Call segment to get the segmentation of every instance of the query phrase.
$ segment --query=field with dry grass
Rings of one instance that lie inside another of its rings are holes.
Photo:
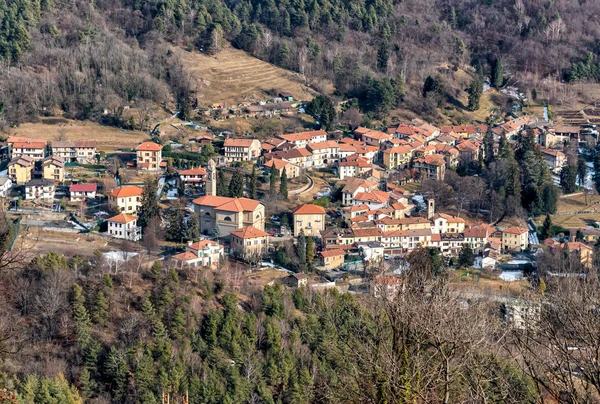
[[[218,55],[210,56],[197,52],[188,52],[181,49],[174,49],[175,53],[179,56],[185,68],[195,80],[197,85],[197,92],[201,106],[205,106],[215,103],[236,104],[240,102],[249,102],[261,100],[268,98],[265,92],[273,89],[292,93],[295,99],[302,100],[311,100],[315,92],[304,85],[300,76],[294,73],[275,66],[251,56],[243,51],[231,48],[224,48]]]
[[[600,196],[596,195],[587,195],[587,200],[583,194],[577,194],[560,198],[557,205],[557,214],[551,215],[552,221],[554,225],[558,225],[568,229],[587,227],[593,223],[600,220]],[[543,222],[545,217],[541,216],[535,219],[540,226]]]
[[[68,141],[83,140],[96,140],[98,143],[97,151],[113,152],[118,149],[129,148],[134,148],[143,141],[151,139],[146,133],[139,131],[134,131],[124,130],[113,127],[105,126],[89,121],[79,121],[60,119],[53,119],[51,120],[43,120],[42,123],[26,123],[14,128],[10,128],[6,134],[11,135],[25,137],[49,141],[68,140]],[[57,122],[52,125],[43,122]]]

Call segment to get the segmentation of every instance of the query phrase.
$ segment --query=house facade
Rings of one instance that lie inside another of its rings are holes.
[[[136,151],[137,163],[138,170],[150,171],[155,172],[160,171],[160,164],[162,160],[162,146],[156,143],[152,142],[144,142],[136,147]]]
[[[259,261],[267,251],[268,247],[268,234],[264,231],[251,226],[247,226],[231,231],[231,249],[233,250],[234,254],[242,258],[243,260],[252,262]]]
[[[12,159],[18,157],[25,156],[37,161],[41,160],[45,157],[46,153],[46,143],[45,141],[30,139],[21,139],[9,138],[8,142],[9,146],[9,157]]]
[[[342,249],[325,249],[319,253],[320,263],[323,268],[327,270],[335,269],[343,266],[345,253]]]
[[[108,193],[108,205],[110,209],[131,215],[136,214],[141,203],[141,197],[143,192],[142,188],[135,186],[123,186],[114,189]]]
[[[64,162],[90,163],[94,162],[96,154],[97,142],[92,140],[93,141],[60,141],[52,142],[51,148],[52,150],[52,155],[61,158]]]
[[[141,229],[137,224],[137,216],[121,213],[108,219],[108,234],[112,237],[134,241],[140,240],[142,235]]]
[[[325,229],[325,215],[326,213],[324,208],[320,206],[312,204],[305,204],[293,210],[294,224],[294,236],[297,237],[302,230],[305,236],[309,236],[320,237],[321,231]]]
[[[88,199],[93,199],[96,197],[97,187],[97,183],[84,183],[80,184],[72,184],[69,189],[70,199],[71,202],[75,202],[84,201]]]
[[[49,156],[43,160],[42,164],[43,178],[52,181],[56,183],[60,183],[64,181],[64,162],[61,158],[54,156]]]
[[[55,195],[55,184],[53,181],[44,179],[35,179],[28,181],[25,185],[25,200],[43,200],[47,202],[52,201]]]
[[[528,229],[522,227],[514,226],[506,229],[502,230],[501,235],[502,245],[502,249],[508,251],[522,251],[528,248],[529,244],[528,237],[529,233]]]
[[[9,162],[8,167],[8,175],[12,182],[18,184],[24,184],[32,179],[32,172],[35,165],[35,161],[31,158],[27,156],[20,156],[14,158]]]
[[[224,258],[224,247],[216,241],[208,240],[201,240],[197,242],[189,241],[186,247],[186,251],[175,255],[171,258],[180,263],[178,264],[194,267],[207,267],[213,269],[217,269],[222,258]]]
[[[227,162],[235,162],[255,160],[260,156],[261,150],[261,142],[257,139],[231,139],[231,138],[224,141],[224,155]]]

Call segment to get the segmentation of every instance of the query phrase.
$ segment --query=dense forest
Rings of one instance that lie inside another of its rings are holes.
[[[195,269],[178,270],[158,261],[149,267],[141,265],[145,252],[118,266],[101,256],[67,258],[53,253],[28,259],[19,250],[2,251],[0,305],[0,401],[4,403],[158,403],[168,397],[170,403],[182,403],[185,396],[192,403],[484,403],[536,403],[542,396],[572,403],[596,402],[600,389],[597,374],[600,325],[595,306],[599,288],[596,266],[583,277],[533,279],[528,304],[543,309],[539,317],[524,317],[529,331],[514,327],[502,317],[502,304],[491,297],[466,299],[449,284],[450,275],[439,255],[421,247],[408,255],[409,269],[404,273],[402,288],[378,290],[377,296],[286,288],[279,284],[262,288],[241,282],[225,267],[216,272]],[[582,272],[581,263],[567,252],[541,256],[544,271]]]
[[[369,110],[375,97],[393,97],[387,104],[403,103],[410,108],[420,107],[425,102],[419,95],[424,79],[443,66],[474,65],[489,75],[491,67],[500,60],[509,80],[516,74],[572,80],[598,80],[597,58],[600,51],[600,4],[592,1],[553,0],[542,2],[514,0],[430,0],[418,1],[366,0],[340,1],[320,0],[168,1],[49,1],[18,0],[0,2],[0,58],[3,72],[0,76],[0,115],[5,124],[31,120],[45,114],[62,113],[69,117],[95,119],[106,109],[119,119],[119,107],[132,101],[162,104],[172,99],[181,106],[194,105],[194,95],[180,63],[168,50],[171,44],[208,53],[217,53],[227,41],[259,58],[303,74],[319,89],[321,79],[333,82],[338,93],[359,100],[364,110]]]

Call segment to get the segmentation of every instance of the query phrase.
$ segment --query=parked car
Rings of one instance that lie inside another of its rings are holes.
[[[275,232],[273,231],[272,231],[267,234],[270,236],[275,236]]]

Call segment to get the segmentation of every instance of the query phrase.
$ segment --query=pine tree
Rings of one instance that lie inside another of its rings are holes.
[[[553,224],[551,218],[549,214],[547,214],[543,223],[542,228],[540,232],[540,240],[545,240],[550,237],[554,236],[553,228]]]
[[[244,174],[241,168],[237,168],[234,172],[231,178],[229,185],[229,193],[231,197],[235,197],[239,198],[244,196]]]
[[[458,259],[458,263],[459,267],[469,267],[473,265],[474,261],[474,254],[470,244],[467,243],[461,248]]]
[[[469,95],[468,100],[468,108],[472,111],[477,111],[480,106],[480,99],[483,92],[483,80],[477,73],[472,81],[468,90]]]
[[[91,336],[91,330],[92,322],[88,312],[84,305],[78,302],[73,304],[72,311],[73,318],[76,338],[80,346],[84,347],[90,342]]]
[[[577,161],[577,174],[579,183],[581,187],[583,187],[585,183],[585,179],[588,171],[588,168],[585,160],[581,157],[579,157]]]
[[[127,363],[123,353],[117,351],[115,347],[111,346],[107,357],[104,363],[104,373],[109,383],[113,397],[113,398],[122,403],[125,395],[127,386],[128,370]]]
[[[287,200],[288,198],[288,192],[287,175],[285,167],[284,167],[282,171],[280,182],[280,193],[283,198]]]
[[[498,58],[494,61],[494,62],[492,66],[492,83],[494,87],[499,88],[504,84],[504,76],[502,59]]]
[[[314,237],[310,236],[306,238],[306,260],[309,264],[310,263],[312,262],[315,256],[315,246]]]
[[[251,175],[249,187],[250,191],[250,198],[255,200],[258,199],[257,196],[257,180],[256,165],[253,165],[252,173]]]
[[[170,332],[174,339],[182,340],[185,336],[186,330],[186,320],[183,311],[180,307],[177,307],[174,312],[172,320],[170,326]]]
[[[571,165],[567,165],[562,168],[560,175],[560,185],[563,189],[564,194],[570,194],[576,191],[577,169]]]
[[[218,170],[217,173],[217,195],[220,196],[225,196],[225,197],[229,196],[229,187],[225,179],[224,172],[223,174],[222,170]]]
[[[160,210],[157,200],[157,181],[153,179],[147,179],[145,182],[138,214],[138,225],[145,229],[153,218],[159,216]]]
[[[270,181],[270,193],[271,195],[275,195],[277,188],[277,183],[279,180],[279,175],[276,168],[274,163],[271,167],[269,179]]]
[[[307,255],[306,253],[307,249],[307,241],[305,236],[303,230],[301,230],[298,236],[297,241],[297,254],[303,267],[306,263],[306,259]]]
[[[102,326],[104,326],[109,317],[109,301],[101,290],[97,294],[95,303],[93,308],[92,315],[94,322]]]

